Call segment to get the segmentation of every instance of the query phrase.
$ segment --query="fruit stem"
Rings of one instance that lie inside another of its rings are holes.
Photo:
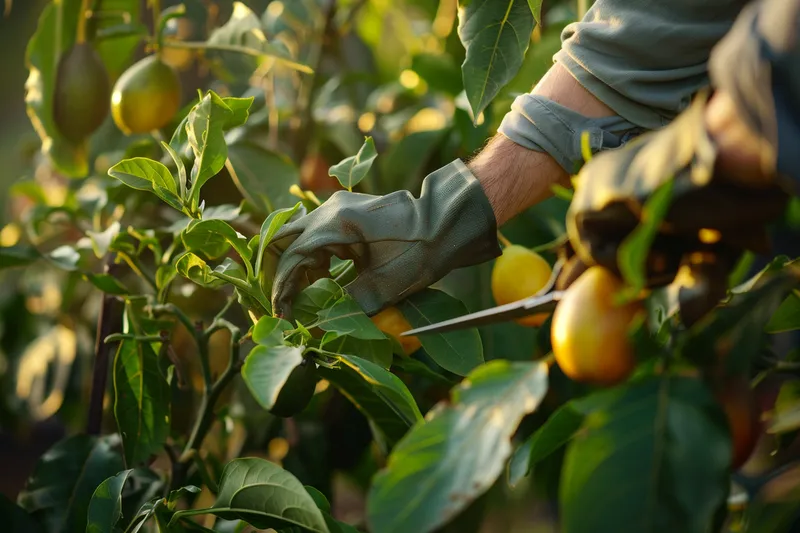
[[[76,40],[76,44],[81,44],[86,42],[86,29],[89,11],[89,4],[90,0],[82,0],[79,13],[77,29]]]
[[[155,50],[157,57],[160,57],[161,53],[162,36],[161,27],[161,0],[150,0],[150,4],[152,12],[153,24],[153,30],[155,33],[156,50]]]
[[[506,248],[511,246],[513,245],[498,229],[497,233],[497,237],[499,241],[505,249]]]

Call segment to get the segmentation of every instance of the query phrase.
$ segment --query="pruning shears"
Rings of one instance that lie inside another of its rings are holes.
[[[401,333],[400,336],[415,336],[423,334],[440,333],[473,327],[498,323],[536,314],[552,312],[562,298],[565,291],[561,290],[555,290],[556,282],[565,263],[564,259],[559,259],[556,263],[548,283],[537,293],[528,298],[507,304],[487,309],[444,321],[417,328]]]

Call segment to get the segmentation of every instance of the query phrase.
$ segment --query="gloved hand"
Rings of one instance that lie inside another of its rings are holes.
[[[308,282],[307,276],[327,267],[332,256],[353,260],[359,276],[345,288],[368,314],[372,314],[437,281],[451,270],[480,263],[500,255],[495,216],[480,184],[459,159],[425,177],[419,199],[407,191],[398,191],[385,196],[376,196],[346,192],[337,192],[319,208],[281,228],[272,241],[278,248],[285,248],[278,263],[272,290],[273,312],[282,315],[290,314],[292,297]]]
[[[724,264],[723,270],[732,267],[743,249],[765,252],[769,246],[765,225],[782,214],[789,196],[778,184],[778,178],[761,186],[734,183],[719,172],[716,165],[717,149],[705,129],[705,100],[699,97],[693,105],[666,128],[640,136],[619,149],[595,156],[579,173],[574,197],[567,218],[567,227],[571,243],[580,259],[587,264],[600,264],[618,272],[617,255],[619,246],[642,219],[645,202],[669,179],[673,179],[671,203],[648,256],[647,273],[651,287],[670,283],[688,255],[713,257]]]

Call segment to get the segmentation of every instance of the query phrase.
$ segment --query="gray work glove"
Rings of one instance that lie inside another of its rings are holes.
[[[336,193],[319,208],[280,229],[272,241],[279,248],[285,247],[278,264],[272,290],[273,311],[280,315],[290,314],[292,297],[309,281],[308,276],[328,266],[332,256],[353,260],[359,276],[345,288],[368,314],[372,314],[437,281],[451,270],[480,263],[500,255],[494,214],[480,184],[459,159],[427,176],[423,182],[420,198],[415,198],[409,191],[398,191],[382,197],[341,191]]]
[[[648,258],[647,273],[651,287],[670,283],[682,262],[693,253],[719,258],[729,268],[744,249],[765,252],[770,248],[765,225],[781,216],[790,196],[778,185],[779,180],[756,187],[735,183],[719,173],[716,167],[717,149],[706,132],[704,118],[705,100],[699,97],[694,104],[666,128],[640,136],[623,147],[596,156],[583,167],[577,178],[575,195],[567,215],[567,228],[571,243],[580,259],[588,265],[599,264],[618,272],[618,248],[641,221],[645,204],[660,187],[672,178],[673,186],[669,209],[660,226]]]

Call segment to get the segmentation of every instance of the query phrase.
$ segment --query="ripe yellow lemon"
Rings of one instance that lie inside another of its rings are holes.
[[[170,123],[180,107],[181,95],[180,80],[174,69],[160,60],[157,56],[149,56],[136,63],[124,72],[115,85],[111,99],[112,116],[118,128],[126,134],[146,133],[162,128]]]
[[[553,315],[551,334],[552,349],[558,365],[567,376],[576,381],[607,385],[622,381],[628,377],[635,367],[636,362],[633,344],[628,335],[630,325],[637,315],[645,310],[640,301],[617,306],[613,298],[623,286],[622,282],[611,272],[602,267],[592,266],[585,272],[566,290]]]
[[[547,261],[538,254],[520,245],[506,246],[501,255],[495,262],[492,272],[491,285],[494,298],[498,305],[502,305],[517,301],[534,295],[546,286],[552,274],[552,269]],[[549,314],[543,313],[521,318],[515,321],[520,324],[531,327],[539,327],[547,318]]]
[[[413,328],[408,322],[399,310],[395,307],[391,307],[382,311],[371,318],[374,324],[383,332],[396,338],[402,347],[406,355],[410,355],[421,347],[421,344],[417,337],[413,336],[409,337],[401,337],[400,334]]]

